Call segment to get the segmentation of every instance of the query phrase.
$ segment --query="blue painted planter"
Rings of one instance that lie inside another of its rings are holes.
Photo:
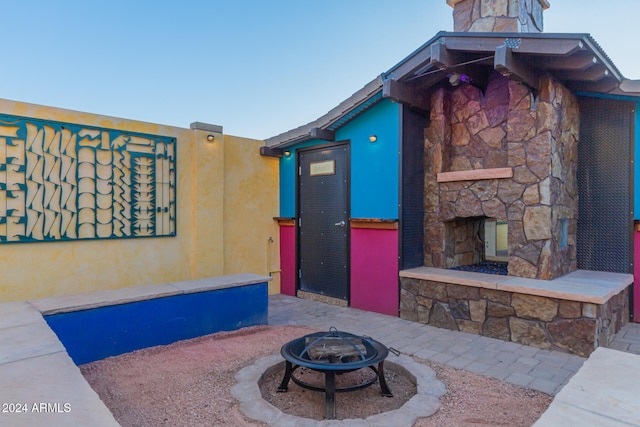
[[[188,339],[221,331],[230,331],[250,326],[267,324],[268,301],[267,292],[267,282],[256,284],[195,293],[183,294],[91,309],[48,315],[43,317],[65,346],[69,355],[77,365],[94,361],[148,347],[168,344],[181,340]]]

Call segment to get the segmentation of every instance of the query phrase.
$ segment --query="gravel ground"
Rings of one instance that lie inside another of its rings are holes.
[[[397,409],[409,400],[416,392],[416,387],[408,377],[387,366],[385,370],[385,378],[394,397],[382,397],[380,388],[377,383],[367,388],[353,392],[337,393],[335,397],[336,407],[336,420],[366,418],[372,415]],[[283,377],[283,371],[278,371],[265,376],[260,387],[264,399],[283,412],[301,417],[317,420],[323,420],[325,412],[325,397],[323,393],[315,392],[301,387],[290,380],[288,392],[284,393],[277,393],[277,388]],[[372,378],[373,372],[367,368],[357,371],[336,376],[336,387],[342,387],[361,383],[365,380]],[[304,368],[296,370],[296,377],[309,384],[320,387],[324,387],[324,375]]]
[[[434,363],[428,363],[436,372],[438,378],[446,384],[447,392],[441,399],[442,405],[441,409],[431,417],[420,419],[415,423],[413,427],[446,427],[469,426],[531,426],[542,414],[552,401],[552,397],[541,392],[516,386],[496,379]]]
[[[234,374],[260,357],[278,353],[281,346],[290,340],[315,331],[304,327],[282,326],[278,327],[258,326],[231,332],[224,332],[168,345],[145,349],[80,366],[82,373],[122,426],[264,426],[265,424],[246,419],[239,409],[239,403],[230,395],[230,389],[235,383]],[[418,360],[435,369],[439,379],[445,383],[448,391],[442,398],[442,408],[434,415],[417,421],[414,427],[445,426],[530,426],[537,420],[553,399],[546,394],[526,389],[476,374]],[[339,394],[337,402],[349,398],[348,406],[361,405],[355,410],[365,414],[366,399],[360,399],[356,393],[374,390],[376,385],[362,391]],[[316,400],[319,393],[306,391],[309,401]],[[314,414],[310,408],[307,417],[312,418]],[[401,385],[394,386],[400,395]]]

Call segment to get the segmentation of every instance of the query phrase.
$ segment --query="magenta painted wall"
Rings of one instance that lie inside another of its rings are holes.
[[[398,230],[385,230],[352,228],[351,236],[351,307],[396,316],[398,316],[398,279]]]
[[[634,232],[634,283],[633,287],[634,299],[634,322],[640,323],[640,232]]]
[[[288,226],[282,225],[280,228],[280,257],[281,279],[281,293],[287,295],[296,296],[296,278],[295,274],[296,264],[296,245],[295,240],[296,230],[296,226]]]

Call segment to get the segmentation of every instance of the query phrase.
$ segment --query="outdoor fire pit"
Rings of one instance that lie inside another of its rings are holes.
[[[284,378],[278,388],[277,392],[287,392],[289,380],[293,380],[296,384],[309,390],[325,392],[325,419],[335,419],[335,393],[359,390],[379,381],[382,395],[386,397],[393,397],[384,377],[384,361],[388,355],[387,347],[369,337],[356,335],[338,330],[332,327],[328,332],[321,332],[310,334],[286,343],[281,349],[281,354],[286,362]],[[337,388],[335,376],[364,368],[370,368],[376,375],[357,383]],[[325,374],[325,387],[319,387],[305,382],[293,375],[299,367],[305,367]]]

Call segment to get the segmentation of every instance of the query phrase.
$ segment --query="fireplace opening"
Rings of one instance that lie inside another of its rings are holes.
[[[485,261],[508,262],[508,223],[505,221],[488,218],[484,222]]]
[[[484,217],[473,217],[471,218],[460,218],[446,223],[445,234],[446,238],[445,251],[447,258],[447,267],[451,269],[502,275],[508,275],[508,221]]]

